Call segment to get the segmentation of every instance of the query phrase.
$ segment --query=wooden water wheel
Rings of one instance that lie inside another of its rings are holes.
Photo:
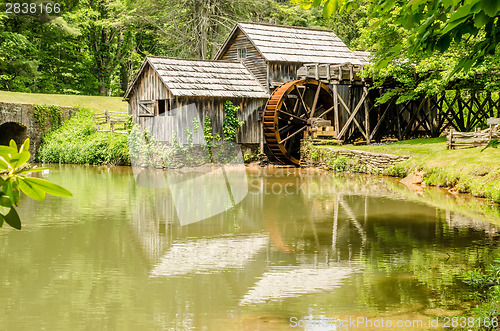
[[[312,118],[320,118],[331,119],[333,112],[333,96],[331,91],[327,85],[316,80],[309,79],[307,80],[297,80],[288,82],[282,85],[275,90],[269,99],[264,110],[263,125],[265,138],[269,148],[275,157],[280,161],[284,163],[299,165],[300,153],[300,142],[303,137],[305,131]]]

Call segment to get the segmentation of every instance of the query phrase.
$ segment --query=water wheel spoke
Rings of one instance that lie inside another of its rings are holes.
[[[287,133],[292,129],[293,129],[293,125],[289,124],[279,129],[280,136],[281,135],[283,135]]]
[[[292,113],[297,114],[297,111],[299,107],[300,101],[297,97]],[[299,111],[300,113],[300,110]]]
[[[277,110],[277,111],[288,116],[301,121],[306,122],[308,122],[305,119],[298,116],[292,114],[288,112],[284,111],[280,109]]]
[[[300,89],[298,89],[297,88],[298,96],[303,106],[307,113],[310,113],[310,109],[309,108],[305,102],[303,98],[303,95],[305,95],[306,90],[304,87],[303,91],[304,90],[303,94],[300,93]]]
[[[313,102],[313,106],[312,104],[310,115],[309,113],[309,118],[312,118],[316,110],[316,108],[318,101],[321,89],[322,88],[321,83],[318,83],[318,86],[316,90],[315,96]]]
[[[298,134],[305,130],[307,127],[308,126],[303,126],[303,127],[299,129],[293,133],[289,135],[284,139],[279,142],[279,144],[284,144],[285,142],[293,137]]]
[[[318,117],[321,118],[325,115],[332,111],[334,108],[333,106],[331,107],[319,115]]]

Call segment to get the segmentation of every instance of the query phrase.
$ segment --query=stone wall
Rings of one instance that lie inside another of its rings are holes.
[[[357,150],[340,149],[332,147],[322,147],[314,145],[309,141],[303,140],[301,144],[301,156],[300,163],[301,167],[319,167],[327,170],[346,171],[366,173],[375,174],[386,173],[388,168],[395,164],[409,159],[409,156],[404,156],[388,154],[375,153]]]
[[[30,138],[31,145],[30,150],[32,156],[36,155],[41,143],[41,139],[44,133],[41,128],[40,124],[37,122],[34,114],[35,108],[35,104],[27,104],[0,102],[0,144],[4,144],[12,139],[18,144],[22,143],[26,138]],[[73,115],[78,110],[74,107],[60,107],[62,111],[62,119],[63,121]],[[48,118],[45,124],[46,132],[50,129],[51,125]]]

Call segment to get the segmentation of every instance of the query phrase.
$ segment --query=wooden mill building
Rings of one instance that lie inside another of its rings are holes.
[[[133,118],[133,122],[143,129],[147,129],[160,141],[171,141],[175,132],[181,142],[185,142],[185,127],[191,127],[194,119],[199,120],[202,126],[205,117],[209,117],[215,129],[221,128],[224,117],[224,102],[230,100],[235,105],[240,107],[239,118],[245,122],[245,129],[240,132],[238,141],[244,143],[260,143],[260,131],[258,117],[258,111],[266,102],[269,95],[245,66],[239,62],[191,60],[151,56],[147,56],[123,98],[129,102],[129,113]]]
[[[260,121],[260,115],[272,91],[281,84],[298,78],[297,70],[306,63],[349,64],[360,66],[367,62],[364,55],[351,51],[332,31],[297,27],[279,26],[258,23],[240,22],[233,29],[212,61],[176,59],[171,58],[147,56],[123,98],[129,102],[129,114],[133,116],[133,121],[143,129],[148,129],[161,141],[170,141],[174,132],[184,141],[183,132],[196,116],[202,121],[207,116],[211,119],[213,130],[221,134],[224,115],[223,106],[226,100],[232,101],[235,105],[240,106],[239,119],[245,122],[237,138],[238,143],[257,144],[263,140],[262,125]]]
[[[214,58],[218,60],[224,60],[241,61],[255,76],[263,86],[271,92],[278,86],[286,82],[297,79],[297,70],[303,65],[309,63],[340,64],[349,63],[355,65],[362,65],[367,63],[364,54],[351,51],[345,44],[333,31],[298,27],[280,26],[258,23],[238,22]]]

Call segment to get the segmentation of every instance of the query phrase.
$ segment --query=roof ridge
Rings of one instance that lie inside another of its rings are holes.
[[[152,58],[167,59],[171,60],[190,61],[198,62],[217,63],[226,63],[237,64],[241,64],[241,62],[237,61],[223,60],[203,59],[182,58],[176,57],[162,56],[148,55],[147,54],[146,58]]]

